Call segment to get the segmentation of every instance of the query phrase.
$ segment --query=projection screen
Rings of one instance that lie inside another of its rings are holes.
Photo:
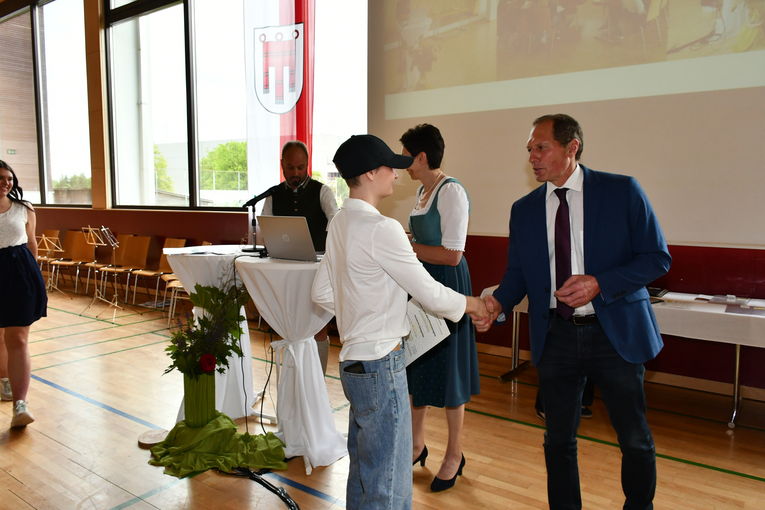
[[[400,150],[399,138],[406,129],[424,121],[440,127],[446,142],[443,170],[461,180],[471,196],[470,235],[506,235],[510,204],[537,186],[527,164],[525,147],[532,120],[545,113],[567,112],[583,125],[585,146],[582,163],[592,168],[635,176],[646,190],[671,244],[765,248],[765,231],[760,222],[765,186],[765,0],[376,0],[369,3],[369,130]],[[383,204],[384,212],[406,223],[416,187],[403,172],[393,198]]]

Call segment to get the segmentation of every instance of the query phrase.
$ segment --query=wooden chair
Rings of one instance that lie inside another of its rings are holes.
[[[118,246],[112,250],[109,262],[95,260],[84,265],[88,270],[86,281],[86,287],[85,292],[87,295],[91,274],[93,272],[94,290],[94,294],[99,292],[103,293],[105,283],[104,278],[105,274],[100,273],[101,269],[110,265],[121,265],[124,257],[128,240],[134,234],[119,234],[117,237]]]
[[[171,295],[168,310],[168,326],[169,326],[175,314],[177,303],[179,299],[189,299],[188,293],[179,279],[175,279],[166,283],[166,292],[169,289]]]
[[[115,293],[118,292],[118,283],[119,275],[125,275],[125,302],[127,302],[129,297],[129,284],[132,271],[145,269],[151,240],[151,236],[129,236],[120,247],[124,247],[120,254],[120,258],[118,263],[100,268],[99,271],[102,275],[102,281],[111,274],[114,280],[113,284]]]
[[[62,269],[74,269],[75,293],[77,293],[81,267],[86,264],[91,263],[95,260],[95,246],[87,244],[84,232],[78,230],[71,230],[66,233],[62,246],[63,251],[61,258],[50,262],[51,272],[50,278],[56,286]]]
[[[166,299],[167,292],[170,291],[171,296],[168,311],[168,326],[175,314],[178,299],[189,299],[188,291],[183,286],[179,279],[173,275],[173,279],[169,279],[166,284],[163,300]],[[206,241],[200,243],[201,246],[209,246],[213,243]],[[171,275],[163,275],[167,277]]]
[[[158,293],[160,282],[165,281],[166,283],[172,279],[163,279],[166,276],[171,275],[176,279],[168,262],[167,257],[163,252],[159,260],[158,266],[155,270],[147,269],[141,269],[131,272],[134,278],[133,299],[133,304],[135,304],[138,282],[141,277],[156,278],[155,293],[154,308],[157,308],[158,302]],[[166,248],[173,248],[184,247],[186,243],[186,239],[182,238],[166,238],[163,246],[163,250]],[[146,288],[148,295],[148,286]]]

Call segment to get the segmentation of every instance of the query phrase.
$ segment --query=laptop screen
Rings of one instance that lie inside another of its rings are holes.
[[[260,231],[269,256],[273,258],[307,261],[317,261],[317,256],[306,220],[303,216],[258,216],[257,220],[260,226]]]

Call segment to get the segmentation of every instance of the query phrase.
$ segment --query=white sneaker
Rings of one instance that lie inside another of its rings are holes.
[[[12,391],[9,379],[7,378],[0,378],[0,400],[5,401],[12,401],[13,399]]]
[[[13,417],[11,423],[11,428],[24,427],[34,421],[34,418],[27,408],[27,402],[22,400],[15,401]]]

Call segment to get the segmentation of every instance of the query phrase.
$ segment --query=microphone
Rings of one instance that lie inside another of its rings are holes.
[[[272,195],[279,189],[280,184],[275,185],[260,194],[255,196],[245,203],[243,205],[244,208],[253,206],[260,201]]]

